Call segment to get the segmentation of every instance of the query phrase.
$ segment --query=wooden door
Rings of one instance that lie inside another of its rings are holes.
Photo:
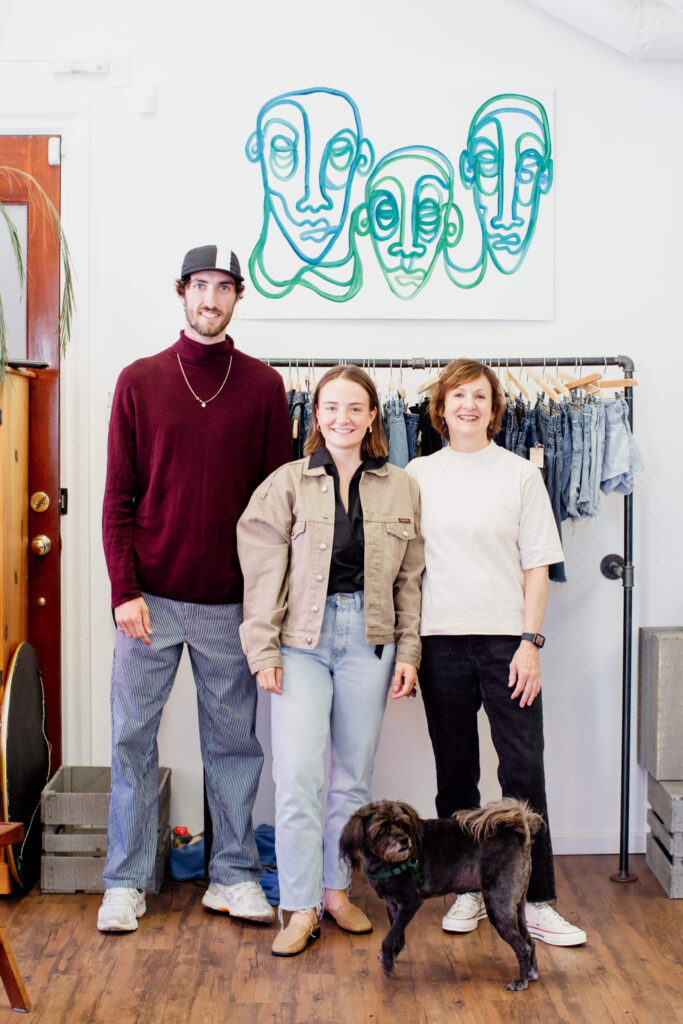
[[[44,361],[49,365],[29,381],[29,451],[28,494],[44,493],[48,498],[27,509],[29,549],[28,558],[28,634],[26,638],[37,651],[45,689],[47,734],[52,747],[53,768],[61,764],[61,626],[60,603],[60,355],[59,342],[60,264],[59,242],[45,215],[44,205],[26,180],[6,169],[13,168],[28,173],[39,183],[58,211],[60,207],[60,167],[48,165],[48,136],[2,136],[0,140],[0,198],[3,202],[26,205],[28,215],[26,271],[27,358]],[[29,542],[40,535],[48,537],[51,545],[49,553],[43,556],[33,553]]]

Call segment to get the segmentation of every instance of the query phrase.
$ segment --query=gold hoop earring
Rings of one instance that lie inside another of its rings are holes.
[[[368,434],[372,434],[372,424],[369,424],[367,431]]]

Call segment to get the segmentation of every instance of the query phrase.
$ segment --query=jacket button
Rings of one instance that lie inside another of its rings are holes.
[[[322,582],[324,577],[323,576],[322,574],[318,574],[316,577],[316,578],[318,582]]]
[[[408,536],[408,531],[405,530],[401,532],[403,532],[403,536],[406,537]]]
[[[319,606],[317,605],[313,605],[312,607],[312,611],[316,614],[319,610]]]
[[[320,546],[320,550],[324,551],[325,550],[327,549],[327,544],[323,543],[321,543]]]
[[[328,489],[328,488],[325,484],[321,489],[322,493],[326,493]]]
[[[312,638],[307,636],[305,641],[307,645],[311,645],[312,643]]]
[[[322,517],[323,519],[327,519],[329,518],[329,514],[327,513],[322,513]]]

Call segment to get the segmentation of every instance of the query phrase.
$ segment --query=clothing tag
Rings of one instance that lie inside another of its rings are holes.
[[[538,468],[542,470],[544,463],[544,449],[543,445],[537,445],[529,449],[529,461]]]
[[[408,518],[405,518],[399,517],[398,520],[399,523],[410,523],[412,519]]]

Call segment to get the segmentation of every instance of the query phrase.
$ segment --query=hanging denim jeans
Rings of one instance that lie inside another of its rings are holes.
[[[404,412],[404,420],[406,432],[408,453],[408,459],[411,460],[417,456],[419,420],[419,414],[412,412]]]
[[[562,457],[562,466],[560,496],[561,521],[565,521],[569,515],[568,509],[569,491],[571,477],[573,454],[570,418],[568,411],[568,404],[565,400],[559,407]]]
[[[628,405],[623,397],[605,404],[606,423],[605,448],[601,477],[601,488],[604,493],[630,494],[633,489],[634,477],[643,472],[644,467],[640,452],[633,438],[628,421]]]
[[[571,424],[571,459],[570,478],[567,496],[567,513],[570,518],[579,518],[578,504],[581,481],[583,460],[583,410],[581,405],[568,404],[567,409],[568,416]]]
[[[389,442],[389,463],[400,468],[405,468],[409,460],[406,427],[404,417],[404,406],[401,398],[395,398],[390,401]]]
[[[592,516],[592,495],[590,483],[591,467],[597,445],[597,412],[595,404],[590,401],[585,401],[582,408],[583,444],[581,475],[581,481],[578,500],[578,511],[581,516]]]
[[[293,458],[296,460],[303,457],[303,449],[305,437],[304,415],[304,411],[306,399],[306,393],[302,391],[296,391],[293,395],[290,406],[290,418],[292,426],[292,442]]]
[[[561,429],[559,412],[556,406],[548,408],[540,400],[537,404],[538,425],[541,442],[544,447],[544,459],[545,481],[558,531],[561,539],[561,526],[560,503],[562,467],[562,456],[561,447],[558,451],[558,441],[561,446]],[[549,573],[550,579],[555,582],[566,582],[564,563],[560,562],[550,566]]]

